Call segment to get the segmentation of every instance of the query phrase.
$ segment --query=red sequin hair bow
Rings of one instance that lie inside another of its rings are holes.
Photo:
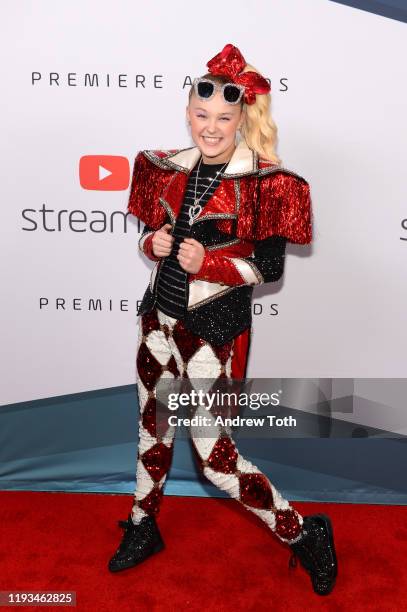
[[[209,72],[214,75],[220,75],[228,77],[231,81],[237,84],[243,85],[245,89],[244,98],[245,104],[254,104],[256,100],[256,94],[266,94],[270,92],[271,88],[269,82],[257,72],[251,71],[241,72],[247,64],[239,49],[230,43],[225,45],[221,52],[214,56],[207,64]]]

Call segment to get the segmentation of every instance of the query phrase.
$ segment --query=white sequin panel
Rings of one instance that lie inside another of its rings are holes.
[[[170,337],[169,339],[169,343],[177,365],[177,366],[180,373],[181,375],[183,371],[183,361],[181,355],[177,346],[174,340]]]
[[[272,530],[275,528],[276,522],[274,513],[270,510],[258,509],[253,507],[249,507],[245,504],[242,504],[248,509],[249,509],[266,523]]]
[[[157,313],[158,319],[161,324],[166,324],[172,328],[176,323],[177,321],[178,320],[162,312],[161,310],[157,309]]]
[[[214,416],[202,406],[198,406],[195,412],[194,416],[198,417],[201,421],[204,417],[209,424],[207,425],[191,425],[190,430],[190,434],[196,447],[198,452],[202,459],[207,460],[211,454],[212,450],[220,435],[220,428],[214,424]]]
[[[140,460],[137,472],[137,489],[135,493],[135,497],[139,500],[141,500],[149,494],[154,487],[155,482],[150,476]],[[164,483],[167,475],[164,475],[159,482],[161,488]]]
[[[139,433],[139,445],[140,453],[143,454],[153,446],[157,443],[157,442],[156,438],[152,437],[146,429],[142,426],[141,422],[140,420]]]
[[[239,498],[239,493],[240,489],[239,484],[239,479],[235,475],[231,474],[227,474],[220,472],[215,471],[208,467],[205,467],[203,471],[205,475],[211,482],[234,498]]]
[[[216,379],[219,375],[221,371],[220,363],[209,344],[205,344],[198,350],[188,362],[187,371],[190,378],[198,378],[205,379],[209,378]],[[203,391],[209,391],[211,385],[208,381],[208,389]]]
[[[165,445],[169,447],[174,437],[176,429],[174,426],[172,426],[168,428],[168,430],[165,435],[162,439],[162,441]]]
[[[137,470],[137,481],[136,498],[140,500],[144,498],[151,490],[154,484],[154,482],[147,471],[142,461],[138,461]]]
[[[237,470],[238,468],[241,472],[250,473],[258,473],[260,472],[259,468],[248,460],[245,459],[239,454],[237,461]]]
[[[146,405],[148,398],[148,394],[147,390],[144,386],[140,379],[138,377],[137,383],[138,391],[140,406],[140,413],[142,414]]]
[[[161,365],[166,365],[171,357],[171,350],[165,336],[164,332],[160,330],[152,330],[148,335],[146,340],[146,344],[150,351]]]
[[[291,507],[288,501],[282,497],[282,496],[273,485],[271,485],[274,503],[274,504],[277,508],[282,510],[291,508]]]
[[[244,260],[240,258],[228,258],[234,265],[246,283],[250,285],[254,285],[259,284],[259,280],[249,263]]]

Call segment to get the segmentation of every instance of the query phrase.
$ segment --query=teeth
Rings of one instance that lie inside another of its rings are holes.
[[[208,137],[206,136],[202,138],[206,139],[204,140],[216,141],[220,140],[220,137]]]

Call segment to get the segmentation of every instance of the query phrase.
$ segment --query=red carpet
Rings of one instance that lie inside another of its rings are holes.
[[[313,593],[309,577],[299,565],[296,569],[288,569],[289,549],[280,543],[259,518],[249,512],[235,500],[165,496],[158,522],[167,548],[137,567],[115,574],[108,572],[106,565],[118,544],[123,532],[117,525],[117,519],[126,519],[132,503],[131,495],[82,494],[53,492],[0,492],[0,590],[38,590],[77,591],[77,609],[88,611],[215,610],[282,610],[406,610],[407,566],[407,508],[403,506],[299,503],[293,504],[303,515],[326,511],[333,519],[340,573],[333,594],[323,597]],[[51,609],[36,606],[23,609]]]

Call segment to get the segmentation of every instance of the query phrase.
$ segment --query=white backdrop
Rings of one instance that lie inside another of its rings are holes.
[[[131,167],[138,150],[192,146],[185,120],[187,93],[183,80],[206,73],[206,62],[230,41],[239,47],[246,59],[271,79],[274,117],[279,129],[279,152],[284,164],[310,181],[313,202],[315,238],[312,247],[289,245],[284,280],[255,289],[256,314],[248,376],[263,377],[406,377],[406,282],[407,216],[404,179],[406,164],[406,84],[403,78],[406,43],[405,24],[324,0],[254,0],[250,3],[207,0],[203,5],[180,2],[135,3],[131,1],[33,2],[1,2],[2,92],[0,97],[2,129],[1,283],[2,289],[2,405],[12,403],[134,383],[138,301],[143,297],[151,266],[138,254],[138,221],[128,218],[127,232],[120,215],[110,216],[116,211],[126,211],[129,187],[113,191],[83,189],[79,181],[79,159],[85,155],[126,156]],[[100,217],[103,210],[109,220],[105,232],[92,231],[91,221]],[[89,300],[101,300],[102,311],[89,310]],[[85,84],[86,74],[98,76],[98,86]],[[69,225],[68,214],[76,210],[73,217],[87,220]],[[137,75],[145,76],[145,87],[136,86]]]

